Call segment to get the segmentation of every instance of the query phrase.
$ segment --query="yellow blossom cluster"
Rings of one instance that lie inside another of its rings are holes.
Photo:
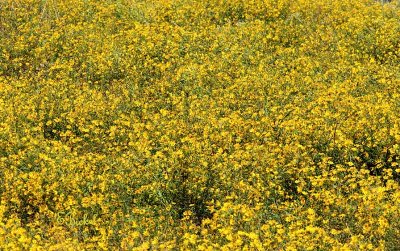
[[[368,0],[1,0],[0,5],[0,249],[9,250],[380,250],[397,250],[400,242],[400,3]]]

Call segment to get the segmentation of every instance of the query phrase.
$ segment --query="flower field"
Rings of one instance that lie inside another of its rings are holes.
[[[400,3],[367,0],[102,0],[1,0],[0,5],[0,250],[397,250],[400,245]]]

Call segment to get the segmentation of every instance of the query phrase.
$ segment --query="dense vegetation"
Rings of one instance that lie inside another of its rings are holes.
[[[400,9],[396,2],[386,3],[370,0],[154,0],[2,0],[0,7],[0,247],[6,250],[67,250],[100,249],[265,250],[357,250],[378,249],[394,250],[400,246]]]

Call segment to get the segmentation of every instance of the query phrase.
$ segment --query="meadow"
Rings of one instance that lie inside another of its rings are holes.
[[[368,0],[90,0],[1,0],[0,5],[0,250],[11,250],[398,250],[400,240],[400,3]]]

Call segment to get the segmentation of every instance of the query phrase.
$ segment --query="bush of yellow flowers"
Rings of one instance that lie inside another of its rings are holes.
[[[155,0],[2,0],[0,4],[0,249],[13,250],[395,250],[400,246],[400,6],[398,1],[386,2],[370,0]]]

